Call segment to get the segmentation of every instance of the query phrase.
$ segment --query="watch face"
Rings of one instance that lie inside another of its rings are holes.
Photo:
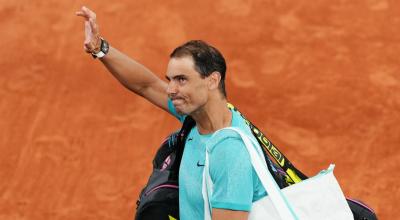
[[[101,51],[105,53],[106,54],[107,53],[109,49],[109,45],[107,41],[103,40],[102,39]]]

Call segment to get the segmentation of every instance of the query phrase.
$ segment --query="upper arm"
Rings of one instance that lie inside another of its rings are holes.
[[[229,219],[240,220],[247,220],[252,203],[253,193],[253,171],[249,156],[242,140],[236,133],[229,131],[225,131],[217,135],[214,143],[209,152],[209,157],[210,175],[214,185],[213,189],[213,193],[211,197],[212,215],[212,220],[225,220]]]
[[[144,86],[137,91],[137,94],[143,97],[155,105],[166,111],[170,113],[169,109],[168,108],[168,96],[166,91],[167,87],[167,83],[159,79],[151,83],[145,86]]]
[[[176,112],[176,110],[168,96],[166,92],[167,83],[159,79],[159,81],[153,83],[139,89],[136,93],[143,97],[155,105],[161,108],[169,113],[183,123],[184,120],[186,116],[180,114]]]
[[[248,218],[248,212],[243,211],[239,211],[222,209],[218,209],[214,208],[212,211],[212,220],[247,220]]]
[[[138,62],[116,49],[111,46],[107,55],[100,59],[105,66],[121,84],[131,91],[143,97],[148,100],[152,103],[161,108],[168,111],[168,103],[167,88],[168,84],[147,68]]]
[[[217,141],[213,146],[209,148],[209,171],[211,179],[213,183],[213,192],[210,199],[212,208],[221,209],[243,211],[250,211],[253,199],[254,190],[253,179],[253,170],[249,155],[243,141],[239,138],[230,136]]]

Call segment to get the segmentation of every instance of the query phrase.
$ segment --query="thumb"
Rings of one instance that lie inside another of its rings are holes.
[[[84,47],[83,47],[86,53],[91,53],[91,51],[87,46],[85,43]]]

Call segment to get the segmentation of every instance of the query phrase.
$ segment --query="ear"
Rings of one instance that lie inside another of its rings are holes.
[[[218,89],[219,84],[221,79],[221,74],[219,72],[215,71],[211,73],[208,77],[208,86],[210,90],[213,90]]]

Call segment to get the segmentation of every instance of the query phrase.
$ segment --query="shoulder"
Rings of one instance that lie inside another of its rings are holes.
[[[213,135],[209,141],[207,149],[210,153],[216,149],[217,148],[225,148],[222,146],[229,146],[230,149],[239,148],[243,148],[244,144],[240,135],[237,131],[230,129],[226,128],[218,131]]]

